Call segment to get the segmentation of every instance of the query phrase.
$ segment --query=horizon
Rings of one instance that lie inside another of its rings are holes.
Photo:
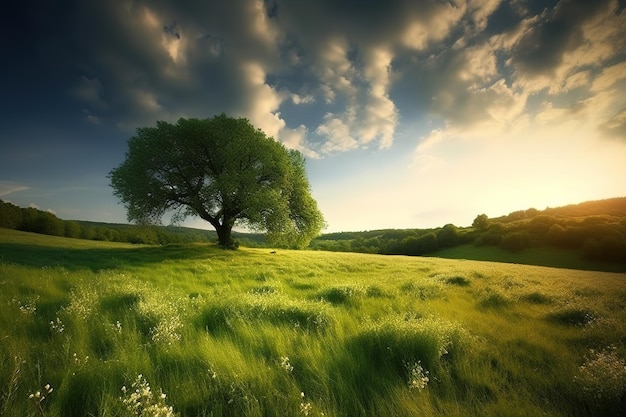
[[[357,230],[340,230],[328,232],[325,228],[318,237],[329,234],[354,233],[364,233],[376,231],[393,230],[419,230],[440,229],[449,224],[451,224],[459,228],[470,228],[473,224],[461,225],[448,222],[440,225],[428,227],[410,227],[388,228],[376,228]],[[588,203],[602,202],[610,200],[626,199],[626,196],[616,196],[598,200],[590,200],[566,204],[562,206],[552,207],[547,207],[544,209],[538,209],[535,207],[522,208],[494,216],[486,216],[491,220],[495,220],[509,215],[514,213],[523,211],[536,210],[540,213],[549,209],[558,209],[575,206]],[[155,224],[152,226],[167,227],[178,227],[209,231],[215,232],[215,229],[207,222],[202,221],[202,223],[206,223],[207,227],[197,227],[193,225],[185,224],[164,224]],[[109,224],[123,226],[137,226],[137,223],[127,222],[106,222],[95,220],[88,220],[70,219],[58,218],[63,221],[72,221],[99,224]],[[252,231],[235,227],[232,232],[243,234],[264,234],[264,232]],[[0,198],[0,201],[16,205],[9,201]],[[34,207],[27,207],[17,206],[23,208],[32,208],[41,209]],[[52,214],[56,216],[56,214],[49,211],[44,211]],[[478,213],[477,216],[486,213]]]
[[[0,133],[0,200],[52,212],[62,219],[127,224],[126,213],[108,183],[107,174],[124,160],[128,140],[139,127],[154,126],[157,120],[173,122],[180,118],[207,118],[220,113],[248,118],[255,127],[306,156],[311,192],[329,225],[323,232],[435,228],[451,223],[465,228],[480,213],[491,218],[530,208],[542,209],[626,195],[626,3],[616,0],[553,0],[545,2],[489,0],[478,6],[466,1],[404,0],[359,2],[325,0],[309,4],[275,0],[239,0],[220,5],[194,0],[184,6],[141,1],[114,3],[98,0],[61,7],[17,3],[0,30],[8,41],[2,76],[3,129]],[[182,226],[210,229],[203,220],[189,218]]]

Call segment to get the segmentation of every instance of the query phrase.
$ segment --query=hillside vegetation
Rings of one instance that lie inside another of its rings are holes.
[[[408,416],[623,416],[626,409],[626,275],[508,264],[434,258],[341,253],[244,248],[229,252],[208,244],[136,245],[71,239],[0,229],[0,415],[7,416]]]
[[[491,220],[483,214],[477,216],[471,227],[458,227],[452,224],[432,229],[399,229],[333,233],[322,235],[311,242],[310,249],[334,251],[419,256],[423,255],[520,263],[591,270],[626,272],[626,198],[614,198],[543,210],[530,209],[517,211]],[[61,220],[51,213],[31,208],[21,208],[0,200],[0,227],[50,235],[93,240],[144,244],[205,243],[217,241],[217,234],[213,231],[174,226],[148,226]],[[268,247],[263,234],[232,232],[237,245],[249,247]]]
[[[387,254],[422,255],[527,263],[572,268],[626,271],[626,198],[616,198],[556,208],[549,208],[542,211],[532,209],[517,211],[501,217],[490,219],[483,214],[477,216],[471,227],[458,227],[450,223],[440,228],[427,229],[380,230],[361,232],[345,232],[322,235],[310,244],[313,249]]]

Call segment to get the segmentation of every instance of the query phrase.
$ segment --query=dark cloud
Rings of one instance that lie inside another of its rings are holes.
[[[552,9],[545,9],[543,13],[537,16],[538,21],[522,37],[513,51],[512,62],[521,72],[530,76],[542,75],[546,74],[551,75],[563,61],[564,54],[579,47],[583,41],[582,25],[596,16],[600,11],[605,10],[610,0],[589,1],[585,0],[562,0]]]
[[[488,18],[488,23],[485,29],[484,34],[487,36],[498,34],[511,30],[519,24],[520,20],[520,11],[515,9],[515,5],[508,1],[502,1],[497,8]]]

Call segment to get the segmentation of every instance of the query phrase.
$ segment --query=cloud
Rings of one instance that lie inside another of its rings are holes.
[[[422,0],[418,1],[356,2],[352,0],[306,2],[243,0],[222,3],[192,1],[183,8],[163,0],[122,0],[117,4],[97,1],[92,7],[78,3],[70,27],[79,38],[73,51],[81,72],[77,74],[70,92],[81,104],[90,123],[110,122],[128,130],[160,120],[174,121],[179,117],[209,117],[222,112],[249,118],[253,124],[288,145],[316,157],[363,148],[392,148],[400,121],[425,112],[437,128],[501,131],[526,123],[536,115],[555,117],[555,109],[581,102],[602,91],[613,103],[595,117],[599,131],[620,133],[619,114],[626,104],[619,102],[619,94],[609,95],[620,85],[616,78],[625,71],[617,53],[625,49],[626,13],[616,13],[616,0],[587,1],[563,0],[534,10],[531,3],[491,0],[483,2]],[[560,98],[560,104],[552,109],[532,108],[542,101],[541,93]],[[585,105],[585,112],[599,112]]]
[[[329,140],[322,146],[322,151],[327,154],[340,151],[343,152],[355,149],[358,147],[358,141],[352,136],[350,127],[355,121],[354,114],[347,112],[341,117],[329,112],[324,118],[324,122],[316,128],[316,133],[325,137]]]
[[[17,192],[21,191],[28,190],[30,187],[11,181],[0,180],[0,196],[3,197],[11,194]]]
[[[619,138],[626,140],[626,107],[620,111],[620,112],[616,114],[600,126],[606,135]]]
[[[89,78],[83,75],[79,77],[73,90],[72,91],[72,95],[78,99],[86,103],[94,106],[98,108],[104,108],[107,106],[102,97],[103,91],[103,87],[101,81],[96,78]]]
[[[591,2],[580,0],[565,0],[558,3],[554,9],[546,9],[540,16],[532,16],[526,20],[527,28],[512,48],[510,63],[515,70],[518,84],[527,90],[538,91],[545,88],[550,88],[553,83],[561,84],[564,80],[588,66],[597,67],[623,49],[626,44],[624,37],[626,14],[615,12],[618,3],[614,0],[606,0]]]
[[[92,114],[89,110],[85,109],[83,109],[83,113],[86,121],[92,124],[96,125],[100,125],[102,124],[102,120],[97,116]]]

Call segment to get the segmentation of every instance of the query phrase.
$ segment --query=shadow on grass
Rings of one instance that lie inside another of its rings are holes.
[[[128,267],[139,267],[174,260],[205,259],[229,259],[235,256],[233,251],[223,250],[214,245],[206,244],[169,245],[161,246],[138,246],[134,248],[62,248],[32,244],[0,243],[0,263],[5,263],[37,268],[48,267],[61,267],[71,271],[80,270],[89,270],[96,271],[108,269],[120,269]],[[237,253],[237,257],[245,255],[244,253]]]

